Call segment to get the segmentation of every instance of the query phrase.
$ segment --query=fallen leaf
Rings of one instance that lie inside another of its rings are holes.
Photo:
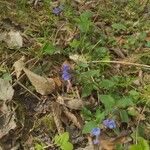
[[[101,136],[100,139],[100,143],[99,147],[103,150],[115,150],[117,144],[121,144],[125,143],[125,142],[127,138],[127,135],[130,133],[124,132],[126,133],[121,133],[120,136],[119,136],[115,138],[111,138],[107,139]]]
[[[71,120],[74,124],[74,125],[78,127],[80,129],[81,129],[81,125],[76,116],[72,113],[65,107],[64,107],[63,111],[70,121]]]
[[[0,79],[0,99],[1,103],[0,108],[0,121],[1,119],[0,124],[0,139],[7,134],[10,130],[15,128],[16,126],[16,124],[14,120],[15,120],[15,115],[13,110],[12,112],[12,108],[8,105],[10,104],[6,104],[6,102],[12,100],[12,99],[14,92],[14,91],[10,83],[6,80]]]
[[[67,107],[71,109],[80,110],[83,108],[84,104],[84,102],[80,99],[75,98],[71,98],[60,96],[58,96],[57,101],[59,103],[66,106]]]
[[[9,82],[9,81],[1,79],[0,80],[0,100],[4,101],[9,100],[11,100],[14,94],[14,91],[10,83]]]
[[[60,106],[58,103],[54,102],[53,102],[51,106],[52,111],[55,123],[59,134],[63,133],[64,131],[64,129],[61,122],[61,117],[60,119],[61,115],[61,111]]]
[[[30,71],[29,69],[23,68],[23,70],[27,76],[34,87],[35,87],[36,91],[42,95],[46,95],[50,94],[54,91],[55,87],[55,83],[53,79],[52,78],[48,78],[40,76]]]
[[[77,63],[80,62],[87,63],[86,56],[82,55],[81,55],[73,54],[75,55],[70,55],[69,58],[75,62]]]
[[[25,57],[23,55],[19,60],[15,62],[13,66],[15,69],[15,71],[17,79],[18,79],[21,74],[22,71],[24,67],[24,63]]]
[[[57,86],[60,87],[62,85],[61,81],[59,77],[57,77],[53,78],[54,81]]]
[[[15,31],[11,30],[11,31],[5,34],[5,39],[3,36],[3,39],[7,44],[10,49],[19,48],[21,48],[23,45],[23,40],[21,35],[19,31]]]

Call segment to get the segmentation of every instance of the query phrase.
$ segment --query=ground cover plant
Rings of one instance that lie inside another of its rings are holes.
[[[51,0],[18,0],[14,1],[10,0],[0,1],[0,104],[0,149],[5,150],[21,149],[28,150],[123,150],[149,150],[150,136],[150,49],[150,4],[149,0],[111,0],[107,1],[103,0],[76,0],[72,1],[66,0],[55,1]]]

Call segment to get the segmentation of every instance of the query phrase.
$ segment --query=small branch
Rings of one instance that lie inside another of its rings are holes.
[[[150,68],[150,66],[148,65],[141,64],[137,63],[133,63],[124,61],[113,61],[106,60],[102,61],[92,61],[88,63],[107,63],[120,64],[125,65],[134,66],[141,67]]]
[[[31,91],[21,83],[18,81],[15,82],[18,84],[27,91],[36,98],[40,101],[41,101],[41,99]]]

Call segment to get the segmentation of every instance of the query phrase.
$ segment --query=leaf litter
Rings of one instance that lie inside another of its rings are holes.
[[[135,8],[138,3],[128,2],[129,4],[117,2],[102,2],[96,1],[82,2],[78,0],[74,2],[56,2],[40,1],[20,3],[17,8],[19,9],[19,5],[23,6],[19,13],[13,8],[14,13],[9,14],[13,18],[25,18],[19,22],[25,25],[23,34],[26,34],[27,39],[35,41],[34,45],[40,45],[39,49],[31,45],[22,45],[24,44],[21,32],[16,29],[12,29],[3,31],[0,37],[0,42],[2,42],[2,49],[7,49],[1,52],[3,57],[6,57],[3,65],[9,70],[15,61],[13,66],[15,70],[12,74],[13,91],[10,83],[3,82],[0,92],[2,101],[1,108],[1,113],[5,114],[7,124],[1,132],[3,141],[2,144],[6,145],[4,141],[12,141],[8,148],[4,147],[3,149],[25,148],[26,149],[62,149],[69,150],[73,149],[71,143],[74,145],[74,149],[80,150],[97,149],[113,150],[114,149],[125,149],[137,147],[148,147],[145,141],[149,139],[149,135],[144,131],[149,129],[148,119],[149,109],[149,79],[145,83],[145,78],[148,74],[149,63],[144,49],[149,49],[148,37],[143,33],[139,33],[134,39],[135,32],[145,30],[148,21],[142,22],[139,18],[138,24],[134,23],[137,14],[142,8],[146,9],[145,4],[139,9],[135,11]],[[25,55],[28,60],[38,56],[38,62],[34,64],[32,70],[27,67],[24,57],[15,62],[16,58],[7,59],[7,55],[18,49],[18,57]],[[53,137],[59,132],[58,138],[69,133],[69,136],[65,137],[62,143],[54,143]],[[91,133],[95,129],[100,129],[100,134],[94,138]],[[52,63],[48,70],[44,69],[43,62]],[[47,43],[51,43],[44,52],[48,53],[43,53],[41,49]],[[34,68],[42,68],[42,74],[34,70]],[[108,95],[103,101],[98,97],[101,95]],[[124,135],[120,135],[124,128],[129,132]],[[126,18],[129,12],[131,20],[127,22]],[[113,101],[110,107],[109,103],[109,96]],[[121,19],[115,12],[121,12]],[[87,133],[82,133],[83,130],[90,131]],[[139,73],[139,67],[144,76]],[[5,8],[12,9],[10,5]],[[59,54],[55,53],[59,48]],[[70,67],[73,62],[74,68]],[[146,12],[142,10],[139,14]],[[130,25],[133,21],[134,27]],[[54,69],[59,67],[59,71]],[[93,103],[90,102],[92,96]],[[140,138],[144,136],[144,141]],[[18,142],[18,146],[13,146]],[[71,149],[66,149],[67,145]],[[27,14],[31,11],[31,15]],[[4,74],[0,72],[0,76]],[[126,127],[122,126],[126,123]],[[23,74],[27,75],[22,77]],[[14,76],[15,71],[16,77]]]

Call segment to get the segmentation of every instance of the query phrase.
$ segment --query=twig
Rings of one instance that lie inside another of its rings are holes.
[[[131,66],[129,65],[134,66],[141,67],[150,68],[150,66],[148,65],[136,63],[134,63],[123,61],[113,61],[106,60],[102,61],[92,61],[87,63],[110,63],[117,64],[128,65]]]
[[[16,80],[16,84],[17,83],[27,91],[36,98],[40,101],[41,101],[41,99],[31,91],[21,83],[20,82]]]

